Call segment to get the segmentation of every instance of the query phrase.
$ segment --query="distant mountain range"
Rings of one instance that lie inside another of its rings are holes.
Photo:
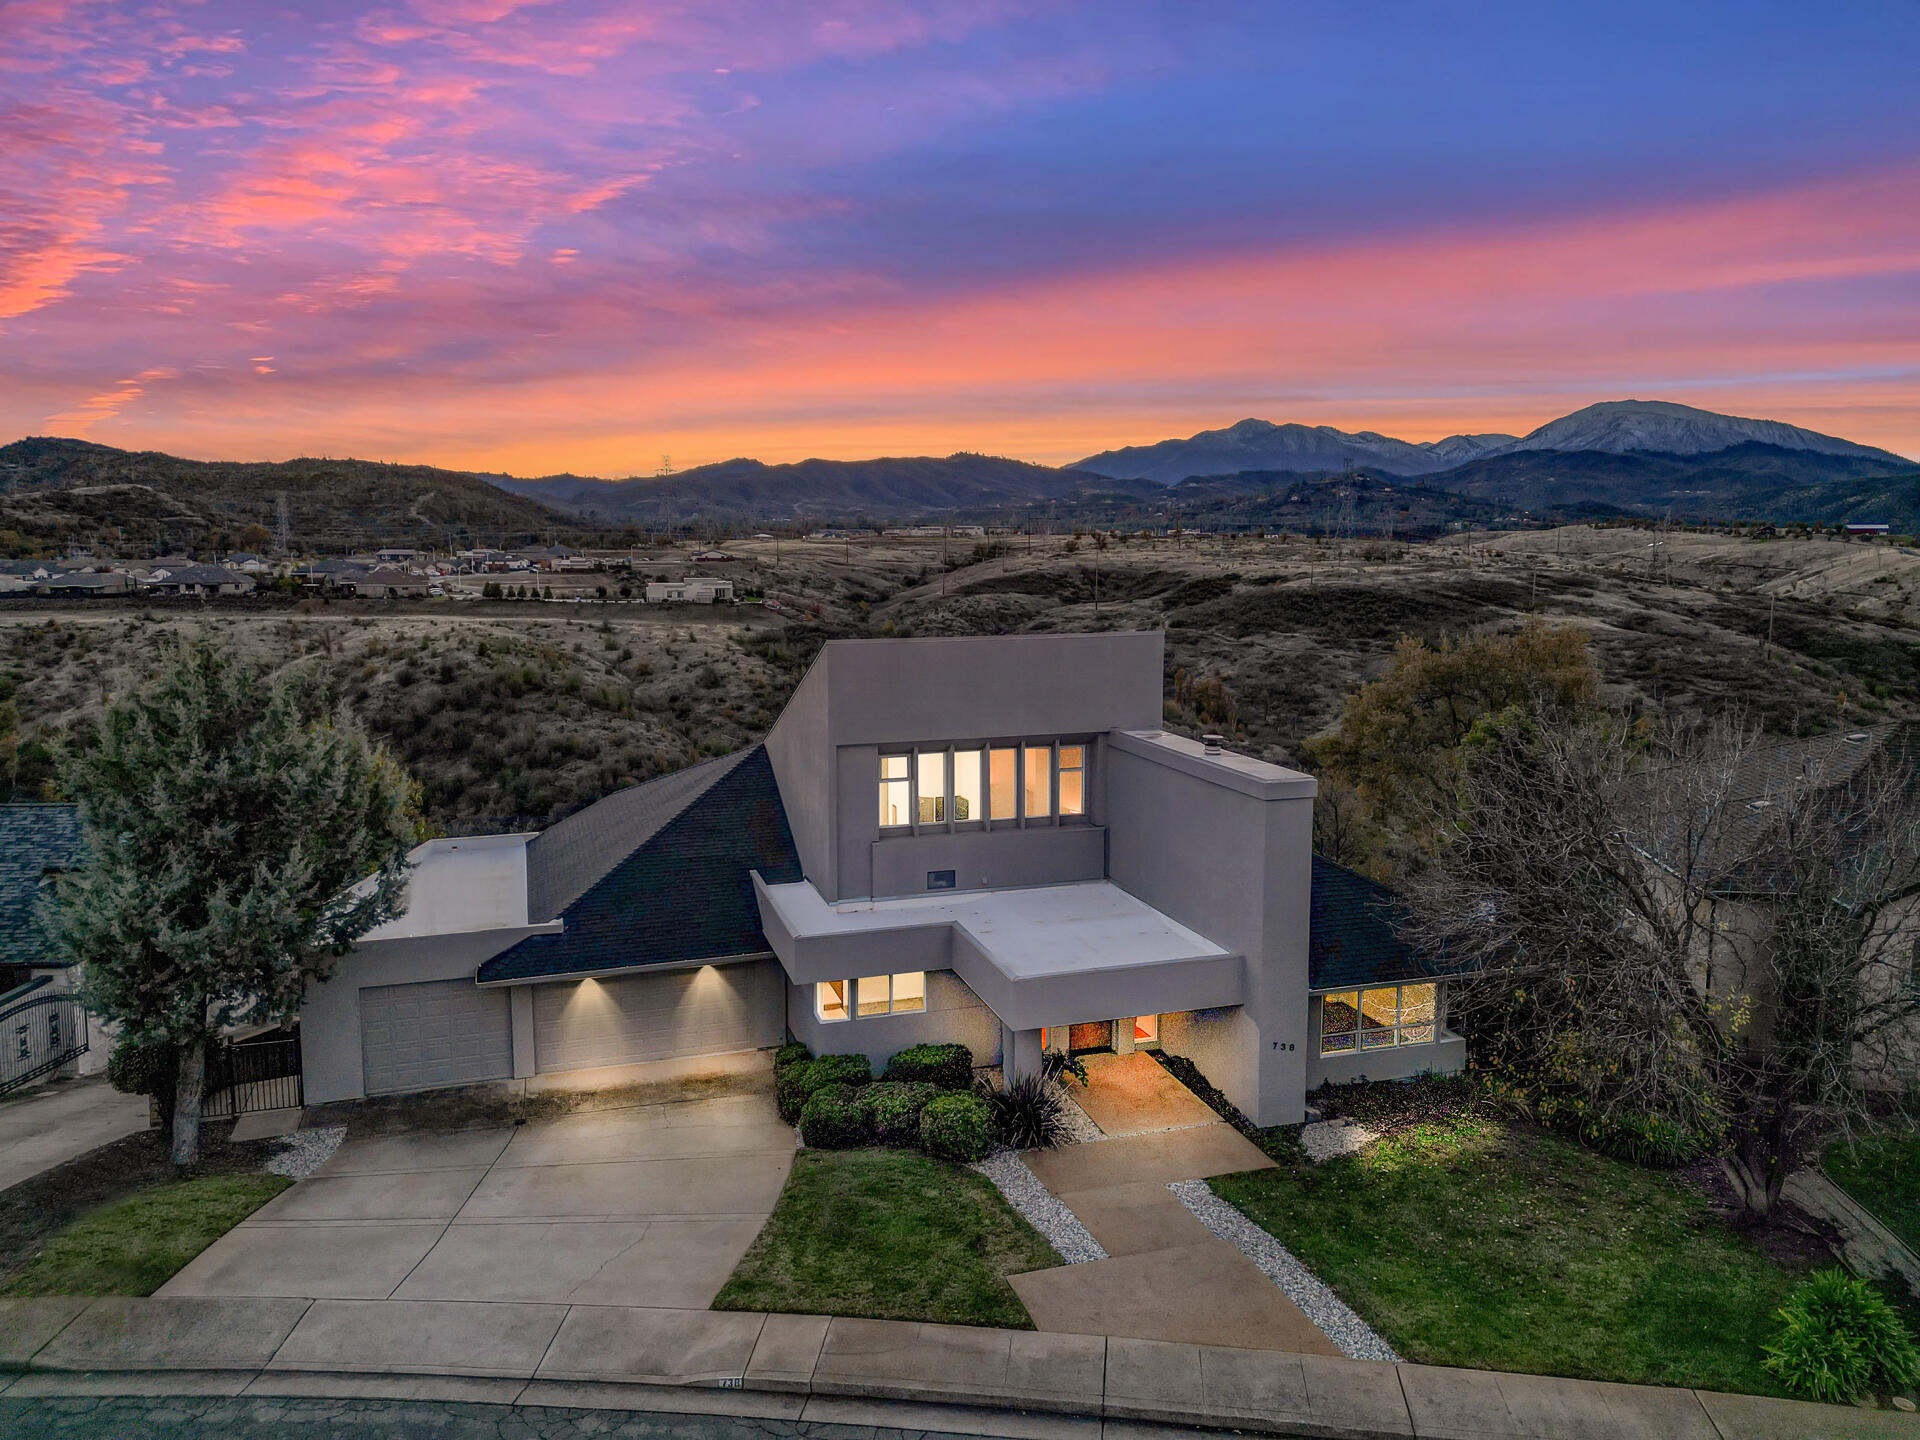
[[[126,536],[169,545],[256,524],[273,527],[278,494],[288,495],[295,537],[306,544],[503,542],[628,526],[730,528],[768,524],[965,520],[1018,525],[1039,506],[1061,523],[1275,525],[1298,529],[1371,522],[1359,509],[1402,534],[1438,532],[1449,524],[1645,515],[1690,520],[1885,521],[1904,533],[1920,532],[1920,464],[1885,451],[1779,422],[1721,415],[1673,403],[1629,400],[1591,405],[1521,436],[1469,433],[1417,444],[1376,433],[1253,420],[1179,440],[1113,450],[1061,468],[978,454],[776,464],[738,458],[662,477],[604,480],[567,474],[530,479],[350,460],[300,460],[278,463],[201,462],[62,439],[30,439],[0,448],[0,528],[32,536],[85,535],[113,526]]]
[[[1522,438],[1504,434],[1461,434],[1430,442],[1409,442],[1372,432],[1346,433],[1334,428],[1248,419],[1222,430],[1205,431],[1188,438],[1108,451],[1081,460],[1075,468],[1116,478],[1143,479],[1170,485],[1189,477],[1263,470],[1310,472],[1363,467],[1406,477],[1439,475],[1483,459],[1532,452],[1591,453],[1700,457],[1751,445],[1891,467],[1882,473],[1915,468],[1913,462],[1891,453],[1780,422],[1723,415],[1670,402],[1626,400],[1595,404],[1545,424]]]

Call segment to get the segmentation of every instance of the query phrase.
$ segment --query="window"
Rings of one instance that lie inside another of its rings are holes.
[[[879,822],[882,827],[905,826],[911,822],[909,766],[911,757],[903,755],[885,755],[880,758],[881,772],[879,791],[880,813]]]
[[[957,823],[984,821],[987,813],[984,803],[982,753],[978,750],[955,751],[953,758],[952,819]]]
[[[1432,982],[1323,995],[1321,999],[1321,1055],[1328,1056],[1433,1042],[1437,1037],[1438,985]]]
[[[1153,1045],[1159,1042],[1159,1015],[1136,1016],[1133,1023],[1133,1037],[1136,1045]]]
[[[1028,818],[1046,818],[1052,814],[1051,791],[1051,770],[1052,752],[1050,746],[1028,746],[1024,752],[1024,815]]]
[[[862,977],[856,982],[857,1013],[862,1017],[923,1011],[925,1007],[925,987],[924,972],[908,972],[899,974]]]
[[[1059,815],[1064,818],[1085,815],[1085,788],[1084,784],[1085,746],[1063,746],[1059,748],[1058,765]]]
[[[918,785],[918,821],[922,824],[944,823],[947,817],[947,756],[945,752],[921,752],[917,757]]]
[[[996,821],[1017,819],[1017,751],[1010,747],[990,750],[991,819]]]
[[[815,986],[815,1005],[817,1018],[822,1022],[843,1021],[849,1018],[847,1003],[847,981],[842,981],[818,982]]]

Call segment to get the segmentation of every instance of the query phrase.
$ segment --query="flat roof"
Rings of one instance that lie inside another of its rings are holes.
[[[1111,882],[1102,880],[1059,885],[971,892],[946,892],[874,901],[827,903],[809,881],[764,886],[764,892],[792,934],[809,939],[952,923],[964,929],[996,967],[1014,981],[1161,964],[1170,961],[1228,956],[1226,951]]]
[[[400,915],[368,932],[358,943],[529,926],[526,849],[532,833],[435,839],[415,848],[409,856],[412,867],[407,880],[406,908]]]

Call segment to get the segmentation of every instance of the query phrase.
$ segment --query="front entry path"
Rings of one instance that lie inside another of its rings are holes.
[[[1168,1188],[1169,1183],[1274,1166],[1266,1155],[1218,1117],[1151,1057],[1138,1053],[1089,1061],[1089,1085],[1072,1087],[1074,1100],[1113,1138],[1022,1154],[1034,1177],[1068,1207],[1111,1257],[1008,1277],[1041,1332],[1107,1335],[1204,1345],[1337,1356],[1341,1351],[1276,1284],[1232,1244],[1215,1237]]]
[[[375,1135],[346,1141],[317,1174],[282,1193],[177,1273],[158,1295],[605,1305],[698,1310],[707,1308],[770,1214],[792,1164],[795,1136],[762,1093],[589,1112],[516,1127]]]

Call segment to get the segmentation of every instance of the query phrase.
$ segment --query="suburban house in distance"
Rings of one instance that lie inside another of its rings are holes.
[[[1162,731],[1163,638],[1158,632],[840,641],[827,644],[762,744],[614,794],[541,833],[432,841],[416,852],[407,913],[372,933],[308,999],[301,1018],[308,1103],[773,1046],[790,1034],[819,1052],[863,1052],[878,1062],[915,1042],[957,1040],[1013,1077],[1039,1071],[1046,1051],[1158,1048],[1186,1056],[1258,1124],[1298,1122],[1318,1084],[1460,1069],[1465,1043],[1445,1030],[1445,988],[1393,934],[1384,890],[1311,854],[1312,778]]]

